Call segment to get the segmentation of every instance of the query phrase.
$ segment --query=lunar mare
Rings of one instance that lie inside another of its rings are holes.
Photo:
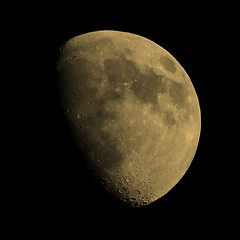
[[[200,137],[201,120],[200,107],[197,95],[193,85],[188,75],[178,61],[168,52],[163,48],[147,38],[132,33],[106,30],[86,33],[75,37],[66,42],[60,50],[57,66],[60,94],[60,99],[73,135],[80,150],[84,155],[85,159],[105,188],[117,198],[129,205],[139,207],[153,202],[163,196],[175,186],[187,171],[195,155]]]

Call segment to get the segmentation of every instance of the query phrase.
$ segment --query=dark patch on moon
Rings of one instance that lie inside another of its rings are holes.
[[[93,128],[91,132],[83,132],[80,137],[82,142],[82,152],[86,159],[89,164],[94,166],[98,168],[96,169],[101,169],[101,168],[105,170],[110,171],[116,168],[122,162],[124,157],[122,152],[118,149],[119,143],[118,145],[117,139],[113,138],[111,133],[106,133],[103,129],[99,128]]]
[[[164,82],[164,77],[156,74],[152,71],[150,69],[144,74],[140,73],[137,75],[135,80],[132,85],[131,89],[133,93],[140,102],[144,103],[148,103],[152,104],[153,108],[158,108],[158,95],[159,93],[163,93],[167,91],[167,87],[165,83]]]
[[[162,56],[159,61],[160,61],[160,63],[164,66],[166,70],[172,73],[175,73],[176,71],[176,67],[174,61],[172,61],[169,57],[163,56]]]
[[[176,120],[174,116],[173,112],[167,111],[168,112],[164,112],[164,116],[163,119],[166,125],[170,126],[174,126],[176,124]]]
[[[101,129],[99,129],[99,137],[98,141],[95,140],[93,135],[92,137],[93,137],[92,141],[93,145],[91,146],[94,150],[97,156],[96,157],[100,160],[99,165],[104,164],[101,166],[108,170],[114,169],[119,163],[120,165],[123,160],[123,154],[118,148],[119,144],[117,140],[117,139],[112,136],[112,133],[108,133]],[[95,142],[96,146],[94,146],[94,141],[97,141]]]
[[[106,109],[101,110],[103,111],[97,111],[96,116],[100,119],[104,119],[115,120],[117,115],[116,114],[115,112],[106,110]]]
[[[111,87],[109,90],[105,92],[104,96],[105,97],[100,100],[100,101],[106,103],[110,100],[113,101],[119,101],[123,99],[124,97],[125,88],[124,87],[116,88],[118,87],[114,85],[112,89]]]
[[[174,82],[176,81],[171,81],[169,92],[170,97],[173,99],[174,103],[181,107],[183,107],[185,106],[188,93],[188,92],[186,88],[182,83]]]
[[[104,62],[104,70],[106,73],[110,82],[115,83],[125,83],[131,81],[136,75],[138,71],[137,70],[134,63],[132,61],[128,60],[122,55],[119,57],[110,59],[106,59]]]
[[[123,158],[123,153],[118,150],[119,144],[115,138],[113,138],[112,134],[105,131],[104,128],[107,122],[114,120],[117,118],[116,112],[107,110],[104,104],[98,103],[96,102],[95,108],[97,109],[96,113],[93,113],[89,116],[83,117],[79,119],[79,125],[84,126],[80,130],[80,137],[82,142],[83,148],[83,153],[87,159],[89,159],[92,164],[99,167],[103,167],[108,170],[112,169],[122,162]]]

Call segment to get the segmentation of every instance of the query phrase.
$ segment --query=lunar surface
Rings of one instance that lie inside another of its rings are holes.
[[[122,202],[134,207],[141,207],[155,201],[170,191],[185,174],[194,158],[200,137],[201,120],[200,107],[197,95],[189,76],[177,60],[166,50],[147,38],[132,33],[109,30],[102,30],[83,34],[70,39],[61,47],[57,64],[60,99],[67,121],[75,140],[89,167],[95,172],[96,178],[106,190]]]

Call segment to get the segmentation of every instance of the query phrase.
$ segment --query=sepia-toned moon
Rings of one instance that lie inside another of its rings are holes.
[[[201,120],[200,107],[197,94],[188,75],[179,62],[166,50],[152,41],[136,34],[121,31],[106,30],[86,33],[75,37],[67,41],[60,50],[57,66],[61,102],[70,128],[75,140],[89,167],[95,172],[96,178],[106,190],[122,202],[134,207],[140,207],[151,203],[162,197],[172,189],[185,174],[194,158],[200,137]]]

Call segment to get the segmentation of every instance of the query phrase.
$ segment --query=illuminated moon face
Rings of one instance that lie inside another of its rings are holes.
[[[85,159],[96,174],[97,179],[101,181],[102,185],[118,199],[132,206],[142,206],[149,204],[163,196],[177,184],[189,167],[194,157],[199,142],[201,122],[200,108],[197,95],[189,77],[178,61],[167,51],[155,43],[141,36],[125,32],[113,31],[97,31],[84,34],[71,39],[61,48],[57,67],[62,105],[70,127],[81,152],[85,155]]]

